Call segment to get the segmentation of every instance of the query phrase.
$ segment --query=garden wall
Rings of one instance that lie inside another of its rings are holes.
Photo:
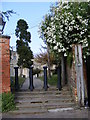
[[[0,93],[5,92],[9,92],[10,90],[10,50],[9,46],[10,38],[9,36],[0,36]]]
[[[75,63],[73,62],[71,67],[67,64],[66,68],[67,72],[67,78],[68,84],[70,87],[69,86],[70,90],[71,91],[75,101],[75,102],[79,101],[77,99],[77,93],[76,80],[76,76],[75,67]]]
[[[77,46],[75,46],[74,44],[72,49],[73,57],[72,55],[73,59],[71,67],[67,64],[66,65],[67,77],[68,85],[71,87],[69,87],[71,91],[75,101],[82,105],[84,105],[84,98],[87,97],[87,82],[86,71],[86,67],[83,61],[79,60],[83,58],[78,55],[83,53],[81,53],[83,51],[80,51],[80,54],[79,52],[78,54],[78,50],[74,48],[77,47]],[[78,45],[78,46],[79,51],[81,49],[81,46]],[[78,63],[79,61],[80,63],[80,64]]]

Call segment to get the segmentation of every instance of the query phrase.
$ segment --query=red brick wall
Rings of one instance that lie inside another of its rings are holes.
[[[8,36],[0,36],[0,93],[5,92],[9,92],[10,90],[10,51],[9,47],[10,37]]]

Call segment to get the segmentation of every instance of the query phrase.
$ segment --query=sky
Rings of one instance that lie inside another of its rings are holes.
[[[16,12],[18,14],[12,14],[12,16],[11,16],[9,21],[7,21],[4,29],[4,35],[8,35],[11,36],[10,42],[10,46],[13,46],[13,49],[16,50],[16,41],[17,39],[15,35],[15,31],[17,23],[18,20],[20,19],[24,19],[27,23],[29,27],[28,31],[31,33],[31,41],[30,45],[32,52],[33,50],[34,55],[38,53],[40,53],[41,45],[45,46],[44,45],[43,40],[39,38],[38,29],[39,31],[39,25],[43,19],[44,15],[48,13],[50,9],[50,6],[53,4],[50,2],[2,2],[2,11],[12,10]]]

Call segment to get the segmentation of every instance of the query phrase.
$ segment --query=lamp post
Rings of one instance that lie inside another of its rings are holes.
[[[3,33],[3,32],[5,25],[6,22],[3,20],[3,16],[0,12],[0,35],[4,34]]]

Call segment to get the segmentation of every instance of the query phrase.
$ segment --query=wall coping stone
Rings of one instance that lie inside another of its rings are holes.
[[[0,38],[5,38],[10,39],[12,37],[5,35],[0,35]]]

